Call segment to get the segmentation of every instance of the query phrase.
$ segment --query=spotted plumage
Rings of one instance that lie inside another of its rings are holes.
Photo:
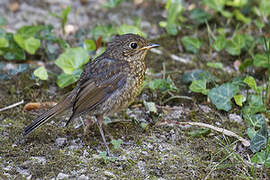
[[[109,43],[105,52],[94,60],[89,62],[86,64],[76,87],[68,94],[63,97],[58,104],[40,116],[25,129],[25,135],[31,133],[32,131],[46,122],[54,116],[68,109],[72,109],[72,114],[67,123],[68,124],[73,119],[86,113],[92,116],[96,116],[98,120],[98,124],[103,140],[106,142],[101,126],[103,116],[108,116],[115,112],[116,112],[125,108],[134,101],[135,97],[139,94],[143,82],[145,71],[145,57],[147,52],[150,48],[157,47],[158,45],[149,43],[142,37],[132,34],[126,34],[115,37],[113,41]],[[105,143],[107,153],[109,153],[109,149]]]

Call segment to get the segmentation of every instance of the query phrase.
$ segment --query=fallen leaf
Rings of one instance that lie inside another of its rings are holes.
[[[47,109],[52,107],[56,105],[58,103],[54,102],[31,102],[29,103],[28,103],[24,106],[24,110],[27,111],[42,109]]]
[[[13,12],[16,12],[19,8],[19,3],[18,2],[14,2],[8,5],[8,9]]]

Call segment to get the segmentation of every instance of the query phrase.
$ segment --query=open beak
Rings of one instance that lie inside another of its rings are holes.
[[[150,43],[149,45],[141,48],[140,50],[148,50],[152,48],[155,48],[160,46],[161,45],[157,44]]]

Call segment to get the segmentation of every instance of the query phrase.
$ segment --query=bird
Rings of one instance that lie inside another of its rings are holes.
[[[129,34],[117,35],[108,44],[105,52],[93,60],[85,64],[83,71],[74,89],[70,92],[63,96],[61,100],[54,106],[39,116],[28,126],[24,129],[24,135],[26,136],[55,116],[60,114],[68,109],[72,110],[72,114],[66,123],[66,126],[75,118],[85,114],[95,117],[97,125],[104,143],[107,155],[110,156],[110,151],[106,141],[102,126],[104,116],[110,116],[128,107],[140,93],[143,84],[146,68],[145,58],[149,49],[159,47],[159,45],[148,42],[146,39],[136,34]]]

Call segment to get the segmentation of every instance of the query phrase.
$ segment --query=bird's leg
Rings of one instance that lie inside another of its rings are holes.
[[[106,141],[102,127],[103,120],[103,116],[97,116],[97,124],[101,135],[104,143],[105,145],[106,150],[107,154],[107,156],[110,156],[110,153],[109,148]]]
[[[89,132],[90,127],[93,125],[93,120],[90,118],[88,118],[84,123],[84,135],[87,135]]]

